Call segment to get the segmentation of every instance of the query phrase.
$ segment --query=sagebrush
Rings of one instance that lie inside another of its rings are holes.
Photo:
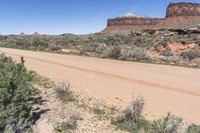
[[[0,132],[13,133],[20,133],[27,132],[27,130],[31,131],[30,130],[33,123],[33,117],[31,113],[34,102],[38,94],[36,90],[31,83],[33,78],[31,73],[25,68],[23,58],[21,58],[21,62],[19,63],[14,63],[12,59],[2,54],[0,56]]]

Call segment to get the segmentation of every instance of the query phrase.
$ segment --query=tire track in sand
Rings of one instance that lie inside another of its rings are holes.
[[[80,71],[94,74],[101,76],[106,77],[114,78],[127,81],[136,83],[150,86],[155,87],[155,89],[159,89],[162,88],[164,90],[169,90],[178,92],[184,94],[191,95],[199,97],[200,95],[200,93],[196,93],[189,91],[178,89],[179,88],[170,87],[163,85],[158,84],[149,82],[149,81],[142,80],[134,78],[133,80],[133,78],[129,78],[121,76],[114,74],[98,71],[87,69],[75,66],[68,65],[56,62],[38,58],[25,55],[26,56],[10,52],[6,52],[6,54],[9,54],[10,56],[14,55],[12,56],[20,56],[18,57],[24,56],[22,57],[27,58],[41,62],[49,63],[55,65],[62,67],[65,67],[66,68]],[[1,51],[4,53],[5,53],[5,52]]]

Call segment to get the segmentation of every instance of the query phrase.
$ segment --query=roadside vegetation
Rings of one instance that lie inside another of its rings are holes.
[[[6,55],[1,54],[0,57],[0,132],[11,133],[21,133],[30,132],[32,126],[36,120],[33,110],[33,105],[37,103],[39,99],[39,96],[37,90],[32,84],[33,77],[31,72],[28,71],[24,66],[24,61],[22,57],[20,63],[15,63],[11,58],[4,56]]]
[[[81,120],[80,114],[77,112],[72,112],[69,117],[65,122],[60,122],[55,124],[54,127],[54,132],[57,133],[73,133],[74,130],[78,128],[78,126],[77,121],[80,120]]]
[[[183,51],[181,54],[181,56],[185,59],[189,59],[190,60],[200,57],[200,51],[196,50],[191,50],[187,51]]]
[[[56,84],[55,87],[55,93],[57,98],[64,103],[66,103],[70,101],[75,101],[75,99],[73,94],[70,89],[70,84],[67,84],[67,85],[64,83],[58,83],[60,84]]]
[[[79,55],[100,57],[120,60],[142,62],[161,64],[165,64],[185,66],[194,67],[200,67],[200,48],[199,25],[194,25],[192,26],[187,26],[171,28],[162,28],[154,30],[149,29],[133,33],[132,32],[128,33],[102,34],[101,33],[85,35],[81,35],[65,34],[52,36],[46,35],[20,35],[0,36],[0,46],[3,47],[23,49],[30,50],[52,52],[58,53]]]
[[[143,62],[161,64],[165,64],[185,66],[194,67],[200,67],[200,48],[199,27],[198,25],[189,26],[175,27],[171,28],[167,27],[153,30],[151,29],[141,31],[134,33],[122,33],[104,34],[98,33],[94,34],[82,35],[64,34],[55,36],[43,35],[20,35],[0,36],[0,46],[3,47],[23,49],[30,50],[51,52],[67,54],[71,54],[89,56],[96,56],[98,57],[114,59],[130,61]]]
[[[183,119],[180,117],[178,117],[170,113],[169,113],[164,117],[157,120],[147,120],[143,115],[143,111],[145,103],[143,98],[139,97],[134,101],[132,103],[129,107],[112,119],[112,124],[117,126],[118,128],[122,130],[126,130],[130,132],[131,133],[199,133],[200,131],[200,126],[193,124],[189,125],[186,129],[183,128],[184,122],[183,124]]]
[[[33,72],[27,70],[24,65],[24,61],[23,57],[19,63],[14,62],[10,57],[7,57],[1,53],[0,58],[0,133],[29,133],[34,132],[33,126],[40,118],[40,116],[51,109],[42,106],[44,101],[42,98],[43,92],[46,89],[50,89],[47,91],[51,92],[50,88],[54,88],[53,92],[58,100],[65,104],[75,99],[71,91],[70,90],[70,86],[63,83],[56,84],[48,79],[40,76]],[[79,113],[71,112],[68,119],[64,122],[58,122],[55,127],[55,133],[64,132],[71,132],[77,128],[77,121],[81,119]],[[43,90],[38,88],[46,88]]]
[[[182,118],[169,113],[164,117],[157,120],[147,120],[143,114],[145,103],[144,99],[140,97],[133,101],[130,106],[121,112],[115,108],[94,100],[90,97],[86,98],[73,93],[69,84],[60,83],[56,84],[48,79],[29,71],[25,67],[23,57],[19,63],[15,63],[11,58],[1,54],[0,57],[0,133],[25,133],[34,131],[33,127],[36,121],[40,121],[40,116],[46,114],[48,121],[52,123],[54,133],[67,133],[79,131],[79,123],[83,122],[84,130],[93,131],[93,128],[102,128],[102,121],[106,122],[110,128],[110,123],[116,127],[115,131],[125,131],[132,133],[200,133],[200,126],[198,125],[192,124],[185,128]],[[47,103],[43,105],[43,97]],[[95,123],[95,127],[90,126],[94,123]],[[92,128],[91,130],[87,130],[87,128]],[[40,89],[36,89],[37,85]],[[114,131],[111,127],[110,131]],[[47,109],[50,113],[46,112]],[[43,110],[39,109],[43,107]],[[88,124],[88,127],[84,126]]]

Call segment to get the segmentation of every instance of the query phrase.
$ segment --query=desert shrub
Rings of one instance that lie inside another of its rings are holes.
[[[16,39],[16,45],[18,46],[22,46],[26,45],[26,41],[22,39],[18,39],[17,41]]]
[[[180,131],[181,126],[183,125],[182,120],[183,119],[178,117],[174,115],[173,115],[170,113],[168,113],[166,117],[160,119],[155,121],[151,124],[151,127],[150,132],[153,133],[179,133]]]
[[[46,47],[44,48],[48,47],[48,42],[43,40],[39,38],[34,38],[32,44],[33,47]]]
[[[99,54],[101,54],[104,49],[106,48],[106,44],[104,43],[103,43],[96,41],[92,41],[90,42],[89,42],[83,45],[83,48],[80,50],[83,52],[91,52]]]
[[[101,54],[103,51],[104,50],[108,47],[107,46],[105,43],[101,43],[101,45],[100,43],[98,47],[96,47],[95,51],[97,52],[95,53]]]
[[[9,36],[1,35],[0,36],[0,40],[6,40],[8,37]]]
[[[200,133],[200,125],[190,124],[192,125],[189,125],[187,129],[186,128],[186,133]]]
[[[120,57],[121,49],[119,46],[115,46],[113,47],[112,47],[107,56],[109,57],[107,58],[118,59]]]
[[[62,48],[58,45],[53,44],[55,45],[50,45],[49,48],[50,51],[57,51],[61,49]]]
[[[141,39],[143,38],[137,38],[134,43],[134,45],[136,45],[138,47],[144,47],[145,45],[144,44],[144,40]]]
[[[120,128],[120,129],[124,129],[130,132],[136,133],[140,131],[144,130],[146,131],[148,127],[148,121],[146,121],[142,115],[142,113],[144,106],[144,102],[143,98],[139,98],[132,102],[132,103],[130,107],[123,111],[123,113],[112,120],[112,124],[113,124]]]
[[[22,57],[20,63],[14,63],[11,58],[9,58],[3,55],[0,55],[0,132],[9,132],[16,133],[20,132],[21,133],[25,132],[32,127],[32,117],[31,113],[33,104],[37,95],[36,89],[32,86],[31,81],[32,83],[32,75],[24,66],[24,61]]]
[[[180,52],[182,53],[180,54],[184,59],[188,59],[191,60],[195,58],[200,57],[200,51],[194,50],[191,50],[187,51]]]
[[[57,83],[59,84],[55,85],[55,89],[56,97],[61,101],[65,103],[70,102],[68,101],[73,101],[74,99],[74,97],[71,91],[70,90],[70,84],[67,84],[67,85],[64,83]]]
[[[85,44],[82,50],[84,52],[96,52],[97,47],[101,44],[97,42],[90,42],[86,44]]]
[[[81,120],[80,114],[77,112],[73,112],[70,116],[66,121],[67,122],[63,122],[57,123],[54,127],[54,132],[57,133],[72,133],[74,129],[75,130],[77,127],[77,121],[80,120]]]
[[[167,116],[157,120],[152,121],[148,120],[145,119],[142,113],[143,111],[144,106],[144,102],[143,98],[138,97],[135,101],[133,101],[130,107],[123,111],[123,113],[112,119],[111,123],[115,125],[119,128],[123,130],[126,130],[132,133],[178,133],[180,132],[183,125],[182,120],[182,118],[176,116],[171,114],[172,113],[168,113]],[[194,126],[193,126],[195,131],[197,128]]]
[[[110,46],[117,46],[127,44],[125,45],[130,45],[132,41],[131,38],[131,36],[130,35],[122,34],[113,34],[115,35],[110,35],[105,37],[106,39],[105,38],[104,43],[108,44]]]
[[[139,47],[132,49],[123,49],[121,52],[121,54],[120,59],[125,60],[129,60],[141,62],[151,62],[152,59],[151,58],[146,49],[142,48],[137,48]]]
[[[96,101],[93,105],[93,107],[92,107],[95,114],[104,114],[105,112],[104,108],[103,110],[103,105],[101,103],[97,102]]]
[[[165,50],[161,52],[161,56],[162,55],[166,57],[174,56],[173,55],[173,53],[172,52],[168,50]]]
[[[152,42],[156,40],[156,36],[154,35],[152,35],[148,33],[144,33],[137,36],[134,36],[133,39],[133,45],[137,47],[143,48],[147,48],[152,47],[150,46],[154,43]]]
[[[50,80],[50,79],[43,76],[38,75],[38,74],[34,72],[32,73],[33,77],[33,82],[34,84],[47,89],[53,88],[55,86],[55,82]]]

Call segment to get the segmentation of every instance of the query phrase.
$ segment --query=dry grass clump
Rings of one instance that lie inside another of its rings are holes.
[[[121,52],[121,48],[119,46],[115,46],[111,48],[107,56],[110,58],[114,59],[118,59],[120,56]]]
[[[112,120],[112,124],[113,124],[120,128],[120,129],[124,129],[129,131],[132,132],[137,132],[141,130],[143,129],[141,128],[145,128],[145,126],[146,120],[145,122],[143,115],[142,117],[142,113],[144,105],[144,100],[143,98],[140,98],[136,99],[136,100],[132,102],[131,106],[126,109],[120,114],[115,118]]]
[[[179,133],[181,130],[183,124],[182,122],[182,118],[176,116],[171,114],[172,113],[168,113],[167,116],[157,120],[151,121],[150,120],[146,120],[142,113],[143,112],[144,104],[144,100],[141,96],[134,101],[132,102],[131,106],[123,111],[122,114],[121,114],[116,117],[112,119],[112,124],[116,125],[119,128],[123,130],[126,130],[132,133]],[[192,132],[187,132],[190,133]],[[196,128],[195,126],[194,128]]]
[[[105,112],[104,108],[102,104],[98,102],[97,102],[93,104],[93,110],[95,114],[104,114]]]
[[[70,101],[74,101],[75,99],[73,94],[71,90],[70,89],[70,84],[67,84],[67,85],[64,83],[59,83],[55,85],[55,90],[56,96],[58,99],[64,103],[66,103]]]
[[[123,49],[121,52],[121,54],[120,59],[123,60],[137,61],[140,62],[150,62],[152,61],[151,57],[149,53],[146,49],[142,48],[134,47],[136,48]]]
[[[80,120],[81,120],[80,114],[77,112],[71,112],[70,116],[69,117],[65,122],[57,123],[54,127],[54,132],[57,133],[73,133],[73,129],[74,131],[77,127],[78,126],[77,121]]]

